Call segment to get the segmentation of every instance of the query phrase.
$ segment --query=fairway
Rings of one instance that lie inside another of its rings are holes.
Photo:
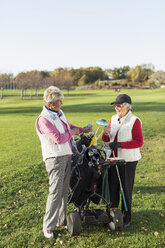
[[[42,96],[31,98],[27,96],[22,100],[16,94],[13,98],[10,91],[5,99],[0,100],[0,248],[23,248],[27,247],[42,248],[54,247],[91,248],[103,247],[123,248],[127,247],[134,248],[161,248],[165,247],[165,181],[164,177],[165,165],[165,89],[158,89],[154,90],[123,90],[119,93],[125,93],[131,96],[133,103],[133,113],[141,119],[144,139],[144,144],[141,149],[142,157],[138,164],[136,174],[133,195],[133,214],[131,226],[121,232],[114,232],[109,230],[108,226],[84,226],[81,235],[77,237],[71,237],[69,233],[63,229],[58,229],[56,233],[57,240],[47,240],[43,237],[42,230],[42,223],[48,191],[48,180],[46,171],[42,160],[40,143],[35,130],[35,121],[42,109],[43,103]],[[70,92],[70,96],[66,96],[62,108],[69,122],[78,126],[83,126],[89,123],[93,124],[93,131],[97,129],[96,120],[103,118],[109,121],[111,117],[115,112],[114,107],[108,104],[115,99],[117,95],[114,90],[96,90],[84,91],[76,90]],[[101,138],[98,143],[99,148],[102,143]],[[68,207],[72,209],[73,205]]]

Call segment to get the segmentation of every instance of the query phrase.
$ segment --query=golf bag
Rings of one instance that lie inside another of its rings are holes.
[[[87,135],[87,136],[82,133],[83,134],[80,134],[74,141],[73,139],[72,147],[73,145],[72,150],[73,148],[72,162],[71,167],[75,166],[75,165],[80,162],[78,161],[83,157],[81,156],[85,153],[84,152],[90,144],[92,139],[92,135]]]
[[[72,165],[70,183],[69,195],[68,199],[68,203],[73,203],[77,209],[68,213],[67,226],[68,230],[71,235],[79,235],[81,232],[81,224],[92,224],[96,225],[101,224],[108,224],[111,230],[122,230],[123,226],[123,215],[119,209],[110,209],[111,204],[102,196],[102,186],[103,182],[102,177],[105,169],[112,165],[114,166],[120,162],[118,161],[106,161],[106,154],[104,150],[97,149],[95,146],[87,147],[91,144],[92,137],[82,135],[76,142],[79,153],[75,153],[72,158]],[[90,202],[92,202],[99,205],[101,198],[105,204],[106,209],[89,209]]]
[[[102,170],[101,165],[104,160],[102,155],[99,149],[97,149],[93,146],[85,149],[79,156],[76,163],[72,163],[72,168],[71,172],[70,185],[69,202],[72,202],[78,207],[85,205],[89,197],[92,202],[96,204],[100,203],[100,198],[101,197],[97,196],[102,194]],[[97,194],[92,195],[94,192],[94,190]]]

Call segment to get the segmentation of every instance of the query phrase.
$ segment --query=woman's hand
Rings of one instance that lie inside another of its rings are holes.
[[[110,133],[110,127],[104,127],[104,133],[105,135],[109,135]]]
[[[93,131],[92,125],[90,124],[86,125],[83,129],[83,133],[88,133]]]
[[[80,130],[77,128],[73,128],[72,130],[74,131],[74,135],[79,135],[80,134]]]
[[[119,142],[113,142],[109,143],[109,145],[110,149],[115,150],[113,149],[121,148],[121,143]]]

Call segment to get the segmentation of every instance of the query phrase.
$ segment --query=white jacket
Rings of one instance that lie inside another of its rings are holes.
[[[115,137],[117,133],[117,141],[119,142],[123,142],[132,141],[132,129],[135,122],[137,118],[135,115],[134,116],[130,110],[127,114],[127,115],[120,119],[120,125],[119,122],[119,116],[117,115],[112,116],[111,121],[110,141],[111,142],[113,142],[115,138]],[[137,161],[141,158],[140,150],[139,148],[131,149],[126,149],[118,148],[118,157],[119,157],[125,160],[126,162]]]
[[[61,144],[57,144],[52,141],[47,135],[43,134],[41,134],[38,128],[38,119],[36,121],[36,127],[37,133],[41,142],[41,146],[43,159],[44,162],[47,158],[54,157],[68,155],[72,154],[72,151],[70,147],[68,142]],[[61,119],[67,126],[68,130],[70,130],[70,128],[67,122],[67,120],[63,112],[60,110],[62,114],[62,116],[58,117],[57,113],[50,111],[44,107],[39,117],[41,116],[45,118],[53,124],[58,130],[62,135],[65,131],[61,122]]]

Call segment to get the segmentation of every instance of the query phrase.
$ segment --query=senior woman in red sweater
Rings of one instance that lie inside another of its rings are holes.
[[[121,209],[123,216],[124,227],[129,227],[131,220],[131,212],[132,194],[134,182],[136,168],[138,161],[141,157],[140,150],[139,148],[143,145],[143,140],[141,120],[132,113],[131,108],[132,100],[127,94],[121,94],[117,96],[115,101],[111,103],[115,106],[115,109],[117,114],[112,116],[108,126],[104,128],[104,132],[102,138],[103,142],[110,142],[109,146],[113,151],[111,155],[113,157],[119,157],[125,160],[126,162],[125,166],[120,166],[119,170],[125,196],[128,211],[125,210],[124,204],[122,199]],[[111,207],[114,208],[118,208],[119,203],[120,199],[120,187],[116,169],[115,167],[111,166],[108,174],[109,182],[110,200],[112,204]]]

